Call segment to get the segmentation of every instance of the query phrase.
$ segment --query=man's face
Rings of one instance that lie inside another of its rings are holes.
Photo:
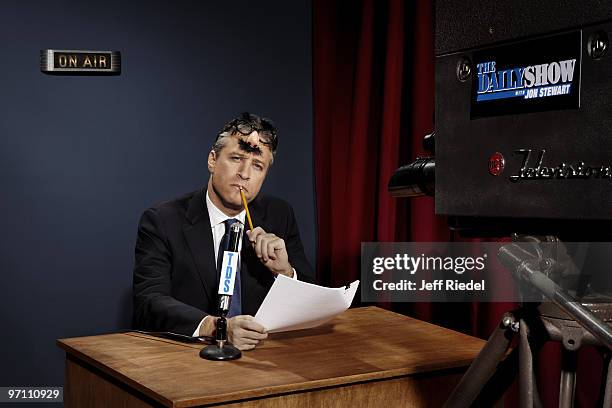
[[[260,142],[257,132],[253,132],[248,136],[239,135],[227,136],[225,144],[218,154],[212,151],[208,155],[208,168],[210,175],[208,190],[212,201],[217,205],[233,211],[239,211],[243,208],[240,193],[240,186],[243,190],[246,198],[250,202],[259,192],[272,160],[272,154],[269,148]]]

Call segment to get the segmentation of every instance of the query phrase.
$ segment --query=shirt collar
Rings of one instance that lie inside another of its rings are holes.
[[[212,201],[209,196],[208,191],[206,191],[206,201],[208,213],[212,229],[213,228],[228,219],[234,218],[244,224],[245,220],[245,210],[243,209],[240,213],[235,216],[229,216],[222,212]]]

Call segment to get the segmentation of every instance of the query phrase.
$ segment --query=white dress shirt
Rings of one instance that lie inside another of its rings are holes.
[[[228,219],[236,219],[244,225],[245,223],[246,211],[243,209],[240,213],[235,216],[229,216],[222,212],[211,200],[207,190],[206,195],[206,201],[210,223],[212,231],[213,241],[214,245],[215,265],[217,265],[219,248],[222,238],[225,233],[225,226],[224,222]],[[208,316],[205,316],[195,329],[193,336],[199,336],[200,327]],[[242,242],[240,239],[238,251],[241,252]],[[293,279],[297,279],[297,274],[294,268]]]

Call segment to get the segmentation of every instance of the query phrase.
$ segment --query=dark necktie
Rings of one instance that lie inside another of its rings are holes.
[[[242,314],[241,305],[241,294],[240,271],[240,261],[238,264],[238,269],[236,273],[234,289],[227,317],[231,317]],[[220,272],[222,263],[224,251],[229,250],[230,232],[231,226],[239,220],[231,218],[224,221],[225,228],[225,232],[220,242],[218,255],[217,259],[218,263],[218,269]]]

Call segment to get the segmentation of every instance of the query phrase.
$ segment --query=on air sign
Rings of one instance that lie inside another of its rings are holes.
[[[41,51],[41,72],[51,74],[63,74],[67,75],[74,74],[105,75],[118,75],[121,71],[121,57],[119,51],[93,51],[71,50],[58,50],[49,49]]]

